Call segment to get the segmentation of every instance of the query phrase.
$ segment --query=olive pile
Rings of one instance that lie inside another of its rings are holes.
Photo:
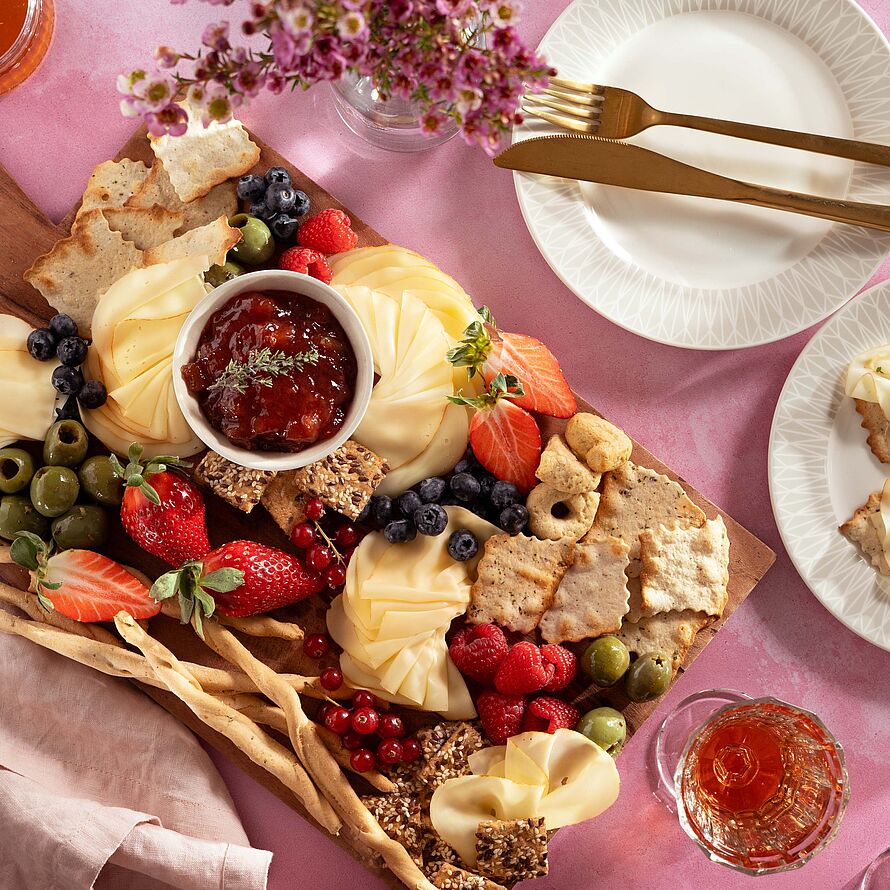
[[[12,447],[0,449],[0,537],[11,541],[19,531],[32,532],[45,540],[51,535],[58,549],[95,549],[104,543],[108,535],[109,523],[105,507],[121,504],[124,483],[107,456],[86,457],[88,442],[87,432],[78,421],[67,419],[56,422],[48,431],[43,447],[43,466],[37,466],[33,457],[24,449]]]

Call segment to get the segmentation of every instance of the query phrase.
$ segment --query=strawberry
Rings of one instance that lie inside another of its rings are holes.
[[[306,274],[328,284],[332,281],[332,271],[324,256],[316,250],[302,247],[291,247],[284,251],[279,258],[279,269]]]
[[[324,254],[333,254],[351,250],[357,246],[357,237],[351,226],[350,218],[344,211],[335,209],[326,209],[302,224],[299,229],[297,240],[300,246],[311,248]]]
[[[493,691],[486,691],[479,695],[476,702],[476,707],[484,730],[490,741],[497,745],[505,744],[508,738],[520,732],[527,702],[523,696],[503,695]]]
[[[500,374],[516,376],[522,386],[522,392],[516,395],[515,404],[522,408],[555,417],[566,418],[573,416],[577,410],[576,400],[556,358],[543,342],[527,335],[498,331],[488,308],[483,306],[479,311],[483,321],[474,322],[465,329],[462,343],[448,352],[448,360],[457,367],[467,367],[470,380],[479,371],[488,386]]]
[[[514,404],[514,400],[524,391],[514,376],[499,374],[491,382],[489,390],[478,397],[468,398],[461,395],[449,397],[452,402],[477,408],[470,424],[469,435],[471,447],[478,462],[499,479],[511,482],[523,493],[528,493],[537,483],[536,472],[541,456],[541,435],[535,419],[526,411]]]
[[[187,561],[181,568],[162,575],[151,588],[151,595],[160,602],[178,594],[183,624],[187,623],[194,614],[196,628],[200,634],[202,617],[211,617],[216,610],[227,616],[249,616],[286,606],[319,592],[326,586],[323,574],[309,572],[298,558],[280,550],[247,540],[236,540],[225,544],[205,555],[203,559]]]
[[[14,560],[31,571],[32,581],[31,587],[46,610],[55,610],[65,617],[82,622],[97,622],[110,621],[122,610],[139,619],[152,617],[160,611],[160,605],[150,597],[148,587],[113,560],[88,550],[72,549],[52,554],[50,548],[36,535],[20,531],[12,544],[11,555]]]
[[[563,689],[571,683],[577,674],[578,662],[575,654],[561,645],[553,644],[546,644],[541,647],[541,653],[544,660],[554,665],[555,673],[553,678],[542,690],[549,692],[555,692]]]
[[[502,629],[493,623],[492,624],[469,625],[461,629],[454,637],[449,647],[449,653],[455,665],[462,674],[480,682],[486,683],[492,681],[499,666],[508,652],[508,644]]]
[[[504,695],[522,695],[542,690],[554,679],[556,669],[553,664],[543,659],[540,648],[531,642],[522,641],[512,647],[497,669],[494,681],[496,689]]]
[[[125,480],[126,486],[120,511],[121,521],[126,532],[141,548],[174,566],[178,566],[187,560],[202,558],[210,549],[205,517],[205,507],[202,494],[190,481],[166,468],[184,466],[176,457],[155,457],[141,465],[142,446],[135,443],[129,447],[127,468],[122,467],[115,456],[111,457],[112,464]]]
[[[538,731],[553,734],[559,728],[574,729],[580,718],[580,712],[574,706],[556,698],[542,696],[533,700],[528,706],[522,722],[522,731]]]

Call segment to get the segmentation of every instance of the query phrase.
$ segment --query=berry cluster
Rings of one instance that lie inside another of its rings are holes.
[[[268,225],[270,230],[277,240],[290,241],[296,232],[301,218],[305,217],[310,208],[310,199],[304,192],[294,187],[290,175],[284,167],[270,167],[263,176],[248,174],[240,178],[237,187],[237,195],[242,201],[250,202],[249,214],[258,218]]]
[[[326,585],[333,590],[341,588],[346,581],[346,567],[360,539],[359,531],[343,517],[335,513],[329,513],[320,499],[310,499],[305,506],[306,520],[296,525],[291,532],[291,541],[296,548],[305,551],[305,563],[310,570],[324,574]]]

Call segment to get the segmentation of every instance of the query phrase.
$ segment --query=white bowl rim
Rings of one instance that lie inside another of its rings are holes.
[[[349,304],[334,288],[308,275],[284,270],[267,269],[248,272],[217,287],[201,300],[191,312],[179,332],[173,352],[173,385],[178,404],[187,422],[196,435],[205,445],[230,461],[248,468],[271,471],[285,471],[299,468],[323,459],[346,442],[358,426],[367,410],[373,386],[374,366],[370,342],[358,316]],[[210,425],[200,408],[197,398],[189,391],[181,374],[181,368],[193,358],[199,339],[210,316],[233,297],[253,290],[258,291],[284,291],[308,297],[328,307],[343,328],[355,354],[357,370],[353,397],[343,425],[334,436],[298,452],[253,451],[239,447]]]

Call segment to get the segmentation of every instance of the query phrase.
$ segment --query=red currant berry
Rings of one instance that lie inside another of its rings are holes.
[[[328,566],[325,577],[328,587],[333,588],[337,588],[341,587],[345,584],[346,576],[346,572],[342,565],[336,564]]]
[[[310,520],[317,521],[321,519],[325,515],[326,509],[324,503],[320,500],[315,498],[308,501],[305,506],[304,509],[306,515]]]
[[[375,768],[376,764],[376,759],[374,753],[370,750],[366,748],[361,748],[352,752],[350,759],[350,766],[357,772],[362,773],[367,772]]]
[[[364,743],[363,737],[354,731],[350,730],[345,733],[342,737],[342,744],[345,749],[352,751],[358,750]]]
[[[352,702],[355,708],[377,708],[377,698],[371,693],[364,690],[359,690],[354,693],[352,697]]]
[[[317,718],[319,723],[324,723],[327,715],[330,711],[339,706],[334,704],[326,702],[321,705],[317,713]]]
[[[360,707],[353,712],[351,720],[352,729],[356,732],[362,735],[369,735],[377,731],[380,719],[378,712],[372,708],[364,707]]]
[[[402,761],[408,763],[418,760],[422,754],[422,749],[420,744],[416,738],[409,737],[402,740]]]
[[[326,727],[331,731],[339,735],[343,735],[350,729],[351,723],[351,717],[350,713],[346,708],[340,707],[334,707],[327,712],[324,722]]]
[[[335,667],[327,667],[320,672],[319,679],[321,686],[328,691],[333,691],[339,689],[343,683],[343,676],[341,671]]]
[[[329,651],[330,645],[330,639],[324,634],[314,634],[304,638],[303,648],[304,652],[309,658],[320,659]]]
[[[291,533],[291,541],[296,548],[303,549],[307,549],[315,543],[317,539],[317,533],[315,528],[310,522],[304,522],[296,525]]]
[[[397,739],[391,738],[381,741],[377,748],[376,755],[378,760],[382,763],[392,765],[399,763],[402,759],[403,755],[403,744]]]
[[[380,716],[380,724],[378,729],[378,733],[382,739],[387,739],[392,738],[396,739],[404,737],[406,731],[402,719],[394,714],[386,713]]]
[[[332,560],[332,555],[330,550],[322,544],[315,544],[307,550],[306,559],[306,563],[312,569],[318,571],[323,571],[329,566]]]
[[[344,549],[353,547],[358,541],[358,533],[354,526],[348,524],[340,526],[336,531],[335,536],[335,541],[339,548]]]
[[[345,550],[341,551],[341,557],[344,563],[348,565],[354,553],[356,548],[350,548]]]

